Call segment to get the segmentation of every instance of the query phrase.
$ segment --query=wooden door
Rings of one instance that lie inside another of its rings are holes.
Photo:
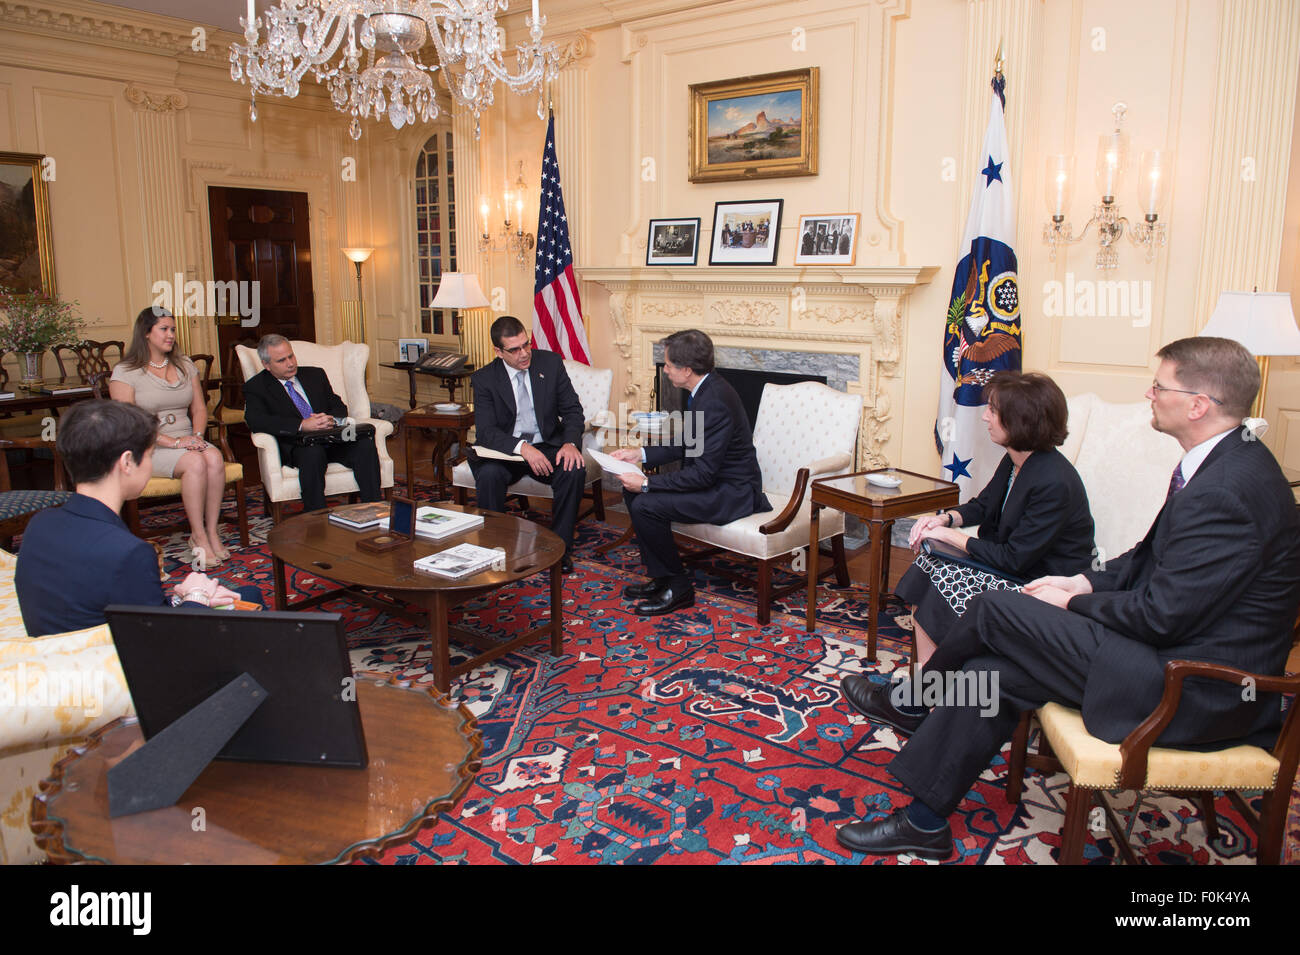
[[[239,314],[216,318],[223,377],[230,383],[243,382],[237,363],[229,364],[235,342],[254,342],[265,334],[277,333],[291,339],[315,341],[314,300],[312,286],[308,198],[306,193],[209,186],[209,200],[214,278],[220,282],[257,282],[258,324],[253,327],[242,326]],[[232,407],[242,406],[242,396],[228,392],[226,398]]]

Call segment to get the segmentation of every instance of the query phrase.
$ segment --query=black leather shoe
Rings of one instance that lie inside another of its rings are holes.
[[[633,612],[638,615],[645,616],[662,615],[693,606],[695,601],[695,592],[692,586],[681,588],[671,585],[666,585],[659,591],[634,605]]]
[[[904,736],[910,736],[922,722],[925,714],[914,715],[901,712],[889,698],[893,684],[875,684],[864,677],[850,674],[841,680],[841,693],[846,702],[856,711],[874,722],[887,724]]]
[[[622,591],[622,597],[626,600],[639,600],[653,596],[666,586],[665,582],[652,578],[644,583],[632,584],[625,586]]]
[[[572,557],[566,552],[563,556],[561,562],[561,566],[562,574],[566,575],[573,572],[574,566]]]
[[[840,828],[836,834],[837,841],[843,846],[857,853],[875,855],[909,853],[925,858],[945,859],[953,853],[953,840],[950,826],[945,822],[942,829],[932,832],[917,829],[908,819],[905,808],[898,808],[887,818],[867,823],[854,823]]]

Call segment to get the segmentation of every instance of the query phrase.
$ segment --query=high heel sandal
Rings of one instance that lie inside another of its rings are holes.
[[[216,553],[199,547],[192,534],[187,542],[188,550],[181,555],[181,559],[187,563],[194,563],[199,555],[198,551],[203,550],[201,571],[205,571],[220,565],[224,559]]]

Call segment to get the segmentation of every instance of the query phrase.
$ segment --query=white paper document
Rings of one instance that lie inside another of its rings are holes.
[[[644,477],[642,470],[635,464],[627,463],[595,449],[589,448],[587,450],[604,471],[614,474],[632,473]]]

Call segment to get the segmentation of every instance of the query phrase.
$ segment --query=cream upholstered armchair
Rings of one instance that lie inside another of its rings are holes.
[[[564,366],[584,411],[585,428],[582,444],[586,469],[585,494],[592,502],[578,513],[578,520],[592,513],[602,522],[605,518],[601,484],[602,472],[600,467],[586,450],[592,448],[603,449],[603,436],[600,431],[613,418],[608,408],[611,395],[613,374],[611,369],[594,368],[582,363],[565,359]],[[507,489],[507,494],[531,497],[553,498],[550,486],[535,479],[530,475],[526,475]],[[452,470],[457,503],[466,503],[467,491],[475,487],[474,477],[468,461],[462,461]]]
[[[762,393],[753,437],[765,493],[776,510],[755,514],[729,524],[673,524],[675,534],[711,546],[686,556],[690,559],[726,550],[758,560],[758,618],[761,625],[770,622],[770,602],[805,586],[803,581],[774,592],[771,583],[772,563],[809,544],[811,507],[807,484],[814,478],[852,470],[862,408],[862,396],[843,393],[817,382],[803,382],[790,385],[766,385]],[[827,508],[820,515],[819,540],[832,540],[833,571],[841,587],[850,584],[843,545],[844,513]]]
[[[375,441],[380,467],[380,487],[388,489],[394,485],[394,464],[387,450],[387,438],[394,432],[392,423],[370,417],[370,401],[365,385],[365,373],[369,352],[369,346],[348,341],[332,346],[297,340],[290,342],[299,366],[318,367],[325,371],[331,386],[348,407],[349,415],[358,424],[371,424],[375,429]],[[280,522],[282,502],[302,499],[297,469],[281,464],[278,441],[273,435],[254,432],[251,440],[257,449],[259,465],[269,510],[275,523]],[[330,463],[326,469],[325,496],[356,493],[359,489],[352,472],[342,464]],[[262,371],[263,366],[254,348],[238,345],[235,349],[245,382]]]
[[[86,736],[120,716],[134,715],[133,705],[108,627],[103,625],[76,632],[29,638],[24,627],[14,585],[15,557],[0,550],[0,686],[12,696],[9,705],[0,705],[0,865],[34,863],[44,859],[29,828],[31,800],[39,791],[39,782],[50,774],[52,766]]]

